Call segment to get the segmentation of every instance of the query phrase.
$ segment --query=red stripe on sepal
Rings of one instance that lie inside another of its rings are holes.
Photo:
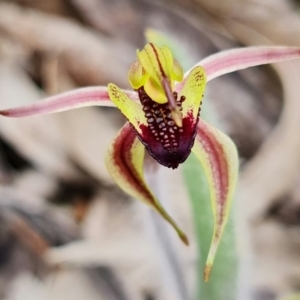
[[[145,148],[139,140],[135,132],[129,123],[126,123],[120,131],[116,138],[114,140],[109,148],[105,159],[107,168],[112,177],[121,189],[133,197],[138,199],[144,202],[154,209],[167,221],[173,226],[179,236],[185,244],[188,244],[188,240],[186,236],[177,225],[175,222],[164,209],[161,204],[152,193],[145,181],[143,171]]]
[[[211,246],[208,255],[206,265],[204,272],[204,277],[207,282],[214,259],[223,231],[225,227],[235,189],[238,175],[238,157],[236,147],[229,137],[217,129],[200,119],[197,129],[197,134],[195,140],[194,146],[192,149],[202,165],[208,181],[212,206],[214,217],[214,231]]]

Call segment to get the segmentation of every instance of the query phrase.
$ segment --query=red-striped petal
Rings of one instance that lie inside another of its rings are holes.
[[[121,130],[109,148],[105,160],[107,169],[118,186],[131,196],[144,202],[157,211],[165,220],[171,224],[185,244],[189,244],[186,236],[177,225],[175,222],[164,209],[161,204],[151,192],[145,181],[143,171],[145,148],[139,140],[135,132],[129,123],[126,123]]]
[[[114,105],[110,99],[108,94],[107,87],[89,87],[87,88],[82,88],[74,90],[50,97],[46,99],[27,105],[15,108],[8,109],[4,110],[0,110],[0,115],[11,117],[23,117],[27,116],[43,114],[47,114],[64,111],[77,108],[89,106],[109,106],[114,107]],[[126,94],[134,100],[138,99],[136,92],[132,91],[125,91]]]
[[[198,126],[194,147],[192,149],[202,165],[207,178],[210,190],[210,194],[214,216],[214,230],[213,237],[207,260],[204,276],[206,281],[208,280],[210,272],[219,243],[223,231],[226,223],[238,176],[238,156],[236,148],[230,138],[212,126],[200,119]]]
[[[295,59],[300,58],[300,48],[296,47],[282,47],[272,46],[266,47],[263,46],[259,47],[249,47],[227,50],[217,53],[205,58],[200,61],[187,72],[185,74],[185,79],[193,68],[197,66],[201,66],[205,69],[207,78],[207,82],[215,78],[225,74],[250,67],[266,64],[274,63],[282,61]],[[177,84],[175,88],[177,91],[182,88],[185,80],[182,82]]]

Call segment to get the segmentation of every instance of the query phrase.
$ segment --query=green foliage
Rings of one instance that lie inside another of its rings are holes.
[[[294,294],[294,295],[282,298],[279,299],[281,300],[300,300],[300,294]]]
[[[216,257],[209,282],[205,283],[203,279],[203,271],[213,232],[213,217],[208,186],[204,173],[196,157],[192,154],[183,166],[183,172],[187,189],[190,197],[193,213],[198,247],[199,251],[198,260],[198,270],[199,282],[197,300],[234,300],[236,296],[236,287],[238,261],[235,244],[235,237],[233,217],[231,212]]]

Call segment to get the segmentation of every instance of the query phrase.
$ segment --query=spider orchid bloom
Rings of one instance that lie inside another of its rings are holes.
[[[115,181],[122,189],[130,195],[145,202],[154,209],[173,226],[181,239],[188,245],[188,239],[175,222],[164,209],[147,185],[144,179],[143,168],[145,149],[161,165],[172,168],[177,168],[179,164],[184,162],[192,150],[204,168],[209,183],[211,199],[214,215],[214,231],[211,245],[204,273],[205,281],[208,278],[219,242],[226,222],[238,175],[238,157],[236,149],[230,138],[209,124],[199,118],[200,107],[206,82],[224,74],[249,67],[286,60],[300,58],[300,48],[290,47],[252,47],[229,50],[218,53],[202,60],[184,75],[181,66],[174,58],[170,50],[165,46],[161,48],[149,42],[141,52],[137,52],[138,59],[130,66],[128,77],[134,91],[122,90],[112,83],[106,87],[93,87],[83,88],[61,94],[30,105],[0,111],[1,115],[9,117],[20,117],[57,112],[87,106],[110,106],[117,107],[128,120],[112,143],[108,150],[106,158],[106,167]]]

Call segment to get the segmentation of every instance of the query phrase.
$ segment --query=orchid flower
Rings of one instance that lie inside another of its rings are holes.
[[[42,101],[18,108],[14,108],[0,111],[1,115],[9,117],[21,117],[40,114],[52,113],[87,106],[110,106],[118,108],[126,118],[128,122],[122,128],[108,150],[106,158],[106,165],[109,172],[120,188],[130,195],[145,202],[154,209],[166,220],[172,225],[184,243],[188,244],[188,239],[151,191],[144,179],[143,168],[145,149],[159,164],[173,169],[186,160],[191,151],[196,155],[206,174],[210,188],[210,194],[214,216],[214,233],[203,276],[207,280],[226,221],[234,192],[238,175],[238,157],[236,148],[230,138],[216,128],[199,118],[201,105],[206,83],[215,78],[224,74],[249,67],[286,60],[300,58],[300,48],[290,47],[252,47],[229,50],[212,55],[204,59],[194,66],[191,70],[184,74],[179,62],[174,57],[167,46],[159,47],[149,42],[142,51],[137,51],[137,60],[131,64],[128,74],[129,81],[134,91],[123,90],[111,83],[106,87],[94,87],[82,88],[51,97]]]

